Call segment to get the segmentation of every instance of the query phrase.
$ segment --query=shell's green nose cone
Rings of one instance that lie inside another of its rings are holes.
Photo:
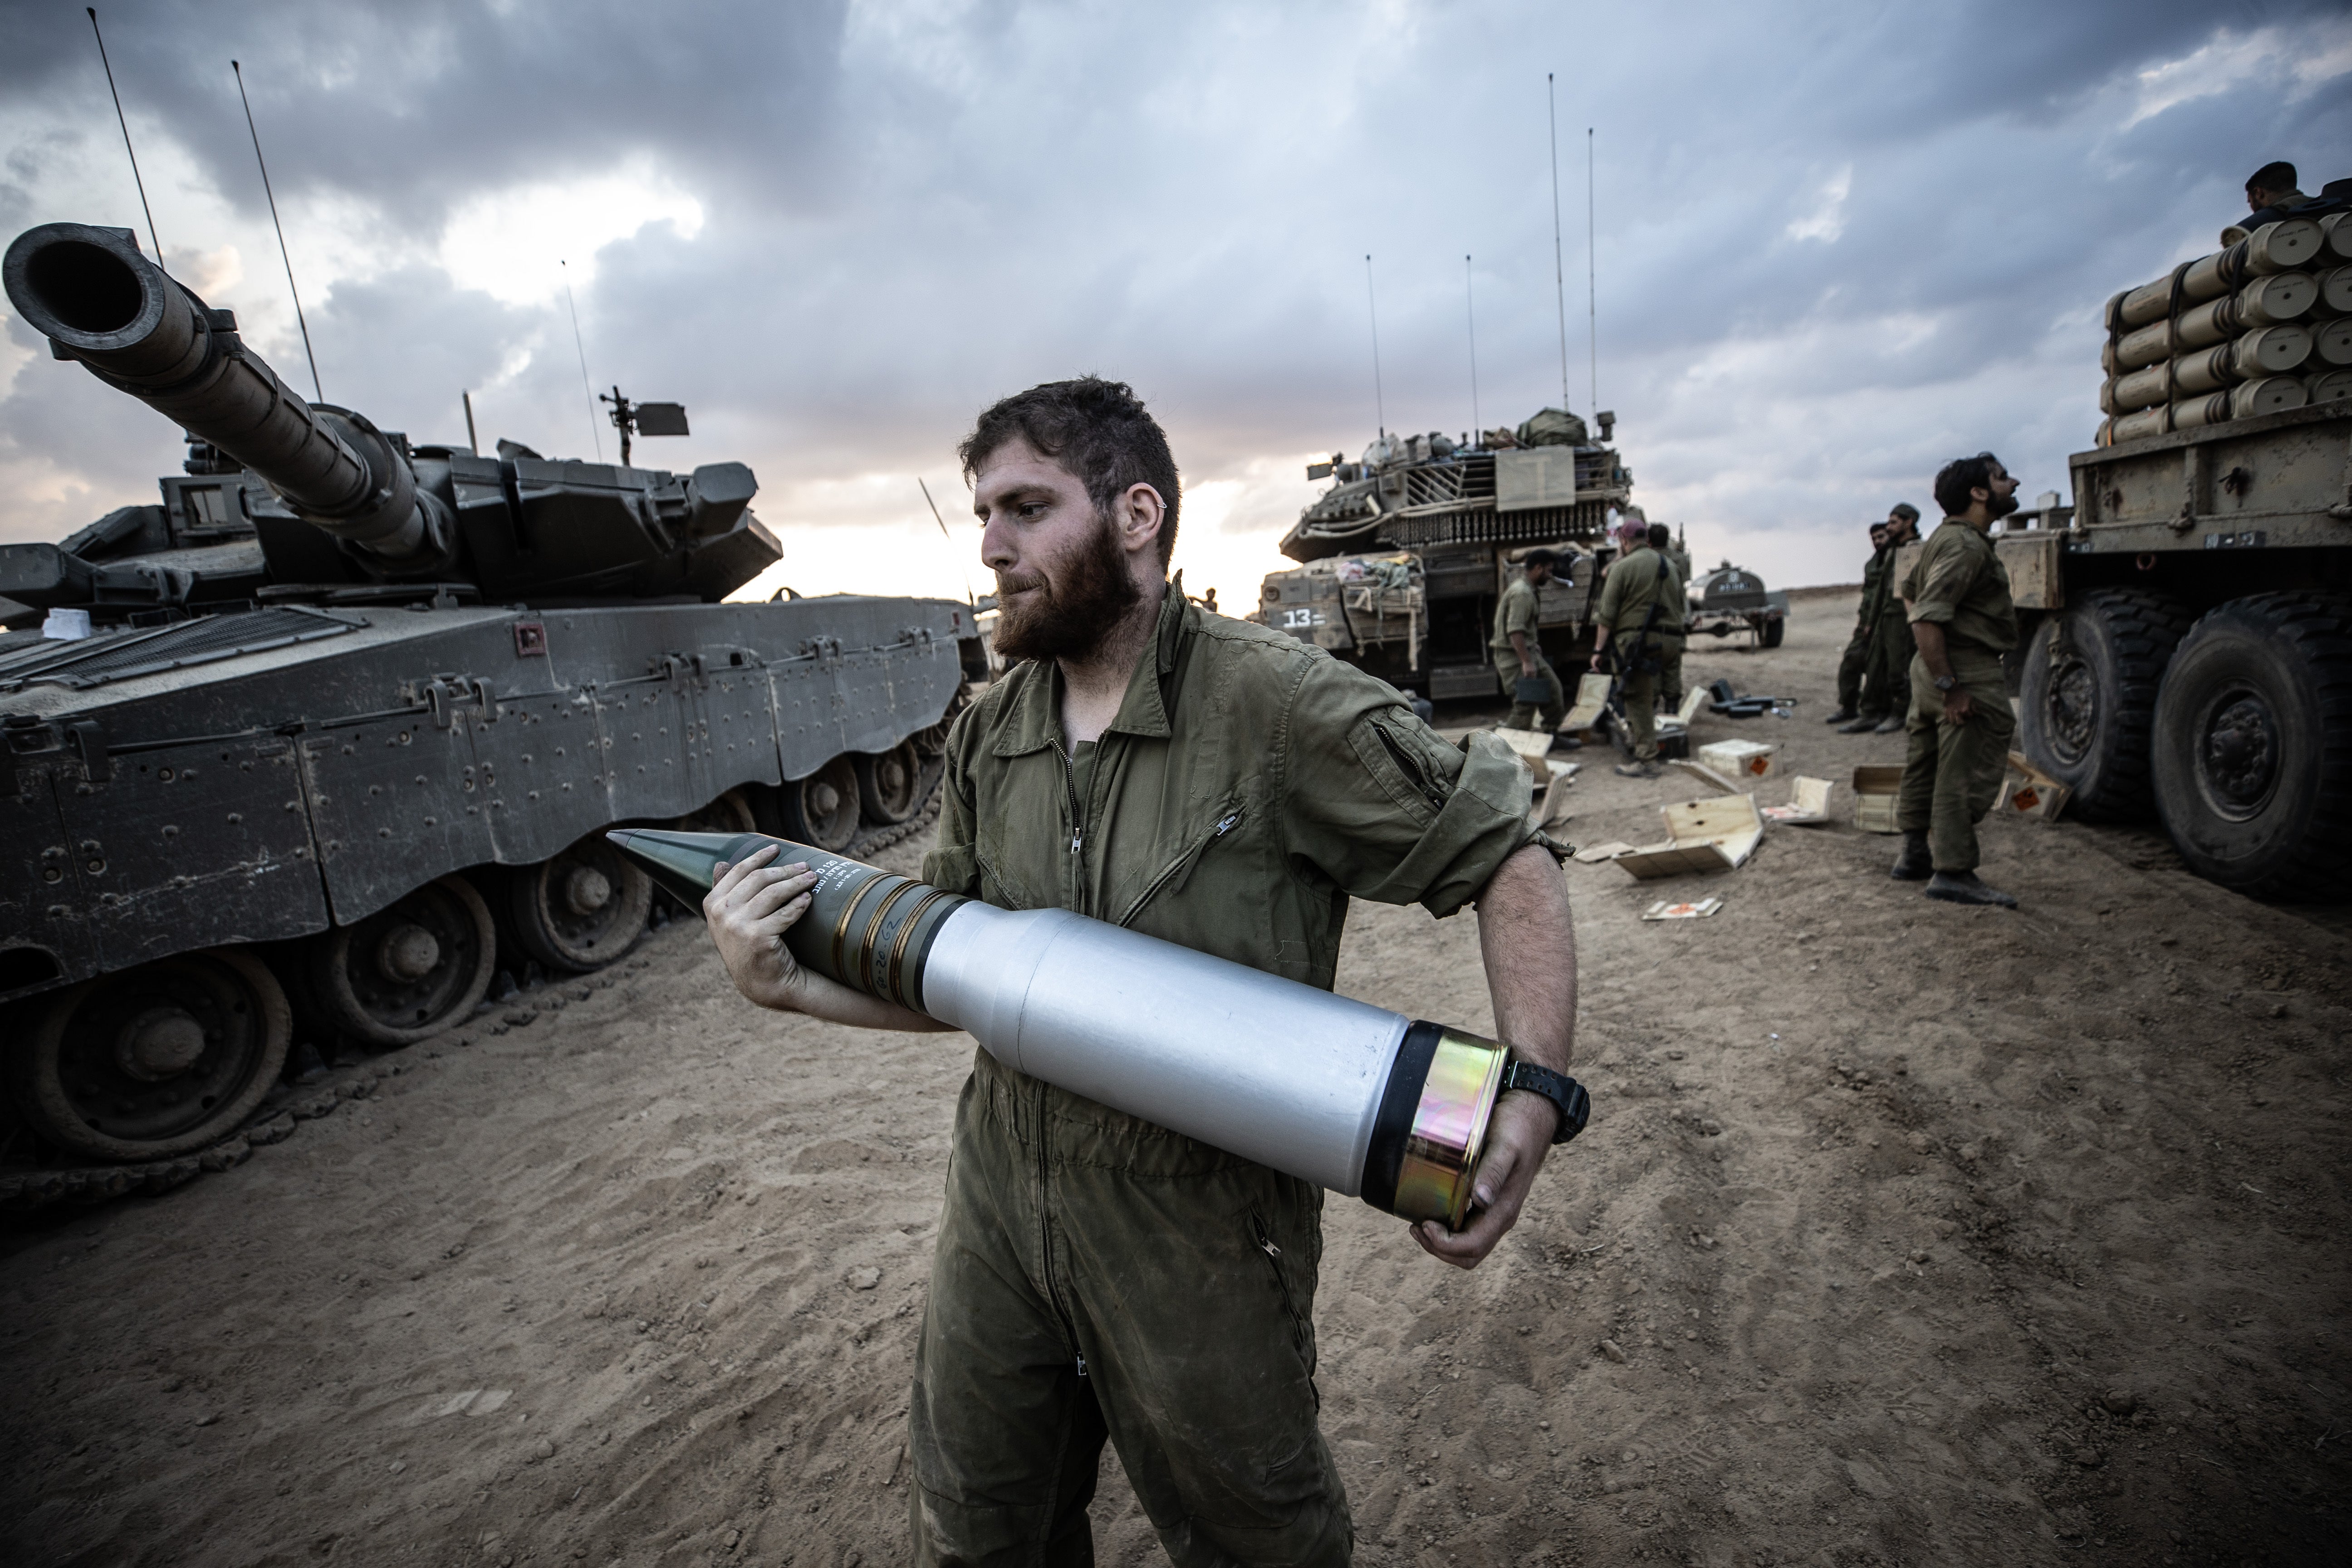
[[[620,850],[643,865],[664,889],[695,907],[714,885],[719,864],[738,862],[760,847],[776,841],[756,834],[710,834],[646,828],[610,829],[605,837]]]

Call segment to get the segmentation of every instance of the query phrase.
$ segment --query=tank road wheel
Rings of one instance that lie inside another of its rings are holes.
[[[2193,870],[2222,885],[2257,896],[2285,899],[2338,897],[2352,868],[2352,603],[2309,593],[2260,595],[2223,605],[2206,615],[2179,643],[2156,704],[2152,770],[2158,811],[2174,844]]]
[[[12,1094],[26,1120],[45,1138],[73,1153],[120,1162],[168,1158],[199,1150],[232,1132],[257,1105],[283,1068],[291,1035],[291,1010],[278,981],[259,960],[244,952],[220,948],[176,955],[70,987],[17,1015],[29,1026],[9,1047],[6,1067]]]
[[[677,818],[671,826],[677,831],[739,834],[759,831],[752,808],[740,792],[730,790],[698,810]]]
[[[509,881],[509,910],[517,940],[530,957],[560,971],[585,972],[616,960],[635,943],[646,927],[654,889],[650,876],[617,850],[598,832],[587,835],[548,860],[513,869]]]
[[[448,876],[411,892],[386,909],[352,925],[324,932],[313,949],[310,980],[317,1005],[329,1021],[352,1036],[377,1046],[402,1046],[420,1040],[467,1016],[485,994],[495,968],[496,939],[491,912],[479,892],[464,877]]]
[[[780,790],[786,837],[833,852],[844,850],[856,834],[862,815],[856,767],[848,754],[835,757],[807,777],[784,784]]]
[[[910,818],[921,804],[922,762],[911,739],[879,755],[859,755],[853,760],[864,822],[875,826],[892,826]]]
[[[2190,616],[2172,599],[2137,589],[2102,589],[2083,595],[2037,630],[2027,649],[2021,682],[2021,740],[2027,755],[2073,791],[2072,809],[2089,821],[2119,821],[2144,818],[2149,807],[2150,735],[2161,679]]]

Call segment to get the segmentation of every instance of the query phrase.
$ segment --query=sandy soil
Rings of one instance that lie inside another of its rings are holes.
[[[1710,921],[1641,923],[1658,891],[1611,867],[1569,867],[1585,968],[1580,1060],[1597,1107],[1590,1132],[1547,1168],[1528,1217],[1486,1268],[1465,1277],[1426,1259],[1392,1220],[1335,1200],[1319,1309],[1325,1411],[1368,1563],[2340,1563],[2347,1536],[2347,943],[2338,917],[2255,906],[2187,876],[2154,835],[2062,825],[1991,826],[1986,876],[2025,900],[2018,913],[1944,908],[1885,877],[1893,842],[1844,826],[1773,829],[1749,866],[1703,886],[1727,902]],[[26,1220],[0,1240],[0,1556],[33,1563],[882,1563],[905,1560],[904,1394],[934,1234],[950,1117],[971,1047],[954,1038],[863,1035],[758,1013],[736,1000],[698,928],[677,923],[606,975],[530,994],[530,1022],[435,1041],[337,1075],[373,1089],[237,1168],[164,1196]],[[1766,733],[1817,776],[1899,756],[1900,739],[1837,737],[1821,724],[1851,599],[1801,601],[1788,646],[1767,654],[1696,647],[1689,673],[1804,699],[1793,721],[1703,721],[1699,739]],[[1340,966],[1346,992],[1477,1028],[1488,1021],[1471,920],[1360,906]],[[1700,786],[1619,780],[1597,767],[1576,786],[1576,838],[1654,838],[1658,806]],[[1096,1511],[1107,1562],[1160,1560],[1112,1459]]]

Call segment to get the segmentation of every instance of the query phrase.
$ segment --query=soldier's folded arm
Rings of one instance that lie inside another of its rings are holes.
[[[1498,1037],[1523,1059],[1566,1074],[1572,1059],[1577,964],[1570,913],[1556,846],[1528,821],[1532,787],[1516,755],[1491,734],[1475,733],[1457,747],[1414,717],[1384,684],[1334,660],[1315,660],[1290,707],[1279,758],[1290,858],[1349,895],[1395,905],[1416,901],[1442,919],[1475,903]],[[1473,1216],[1460,1233],[1430,1222],[1414,1228],[1415,1238],[1432,1254],[1463,1268],[1475,1267],[1514,1225],[1550,1144],[1559,1115],[1549,1100],[1516,1090],[1499,1101],[1475,1180]]]

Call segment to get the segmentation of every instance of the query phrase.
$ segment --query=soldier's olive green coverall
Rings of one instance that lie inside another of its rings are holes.
[[[1313,1308],[1320,1248],[1318,1189],[1012,1070],[982,1051],[962,1092],[909,1409],[914,1553],[918,1564],[1090,1563],[1087,1514],[1102,1444],[1111,1442],[1165,1548],[1177,1564],[1346,1563],[1353,1542],[1344,1490],[1317,1426]],[[1174,584],[1117,716],[1097,742],[1066,749],[1055,667],[1019,664],[958,720],[950,738],[939,843],[923,868],[929,881],[1008,909],[1064,907],[1313,985],[1331,986],[1349,895],[1455,913],[1534,832],[1527,771],[1491,734],[1450,745],[1420,721],[1394,689],[1286,636],[1190,606]]]
[[[1673,569],[1657,552],[1645,546],[1629,552],[1610,566],[1595,614],[1596,624],[1611,628],[1608,650],[1618,660],[1620,693],[1635,758],[1654,762],[1658,754],[1654,711],[1662,669],[1669,659],[1678,662],[1684,647],[1682,598]],[[1640,637],[1654,603],[1660,608],[1646,637]],[[1641,652],[1632,649],[1635,639],[1645,645]],[[1631,668],[1638,663],[1654,666],[1647,669]]]
[[[1864,705],[1865,684],[1877,654],[1890,597],[1887,580],[1892,574],[1893,546],[1877,546],[1865,566],[1855,628],[1841,658],[1837,681],[1837,705],[1839,711],[1870,712]],[[1871,695],[1882,718],[1890,706],[1881,690]]]
[[[1505,692],[1514,699],[1506,727],[1555,731],[1566,716],[1567,706],[1562,680],[1541,649],[1538,638],[1539,595],[1537,587],[1522,574],[1509,583],[1498,599],[1490,642],[1490,651]],[[1524,673],[1546,682],[1546,697],[1540,703],[1530,703],[1517,696],[1516,682],[1523,677],[1522,666],[1510,635],[1515,631],[1522,634],[1532,668]]]
[[[1897,801],[1897,826],[1905,831],[1927,830],[1935,871],[1971,871],[1980,863],[1976,827],[1997,796],[2015,725],[2000,658],[2018,641],[2017,619],[2005,569],[1985,532],[1963,521],[1947,518],[1935,531],[1900,586],[1899,598],[1910,601],[1909,622],[1942,625],[1954,688],[1971,699],[1971,716],[1959,725],[1943,723],[1947,695],[1933,685],[1923,655],[1914,655],[1912,666],[1907,753]]]

